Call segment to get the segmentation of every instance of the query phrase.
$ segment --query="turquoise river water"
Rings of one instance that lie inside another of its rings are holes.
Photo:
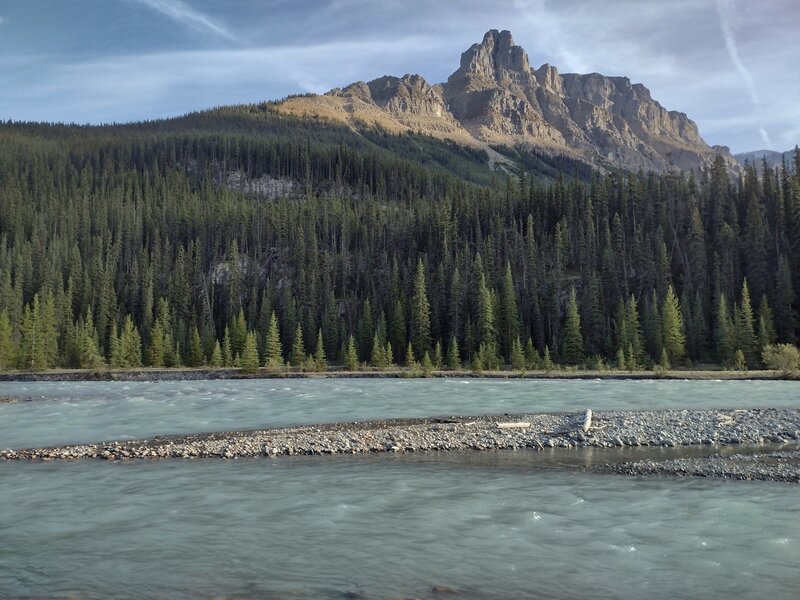
[[[585,473],[570,467],[603,459],[603,452],[555,451],[540,452],[446,453],[232,460],[9,462],[0,464],[0,598],[51,599],[252,599],[441,598],[433,586],[459,589],[461,598],[597,598],[689,598],[796,599],[800,590],[800,492],[796,486],[778,483],[636,478]],[[441,414],[622,408],[798,406],[800,385],[782,382],[404,381],[327,381],[51,384],[0,384],[0,395],[43,395],[57,400],[0,406],[0,446],[52,444],[57,442],[308,422]]]

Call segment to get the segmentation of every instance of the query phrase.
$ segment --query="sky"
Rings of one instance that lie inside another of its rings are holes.
[[[509,29],[528,53],[533,67],[549,62],[561,71],[626,76],[649,87],[654,98],[668,109],[688,113],[708,143],[727,145],[735,152],[765,149],[788,150],[800,142],[800,0],[188,0],[0,0],[0,119],[101,123],[161,118],[215,106],[277,99],[293,93],[320,92],[388,74],[418,73],[432,83],[443,81],[458,67],[460,54],[490,29]]]

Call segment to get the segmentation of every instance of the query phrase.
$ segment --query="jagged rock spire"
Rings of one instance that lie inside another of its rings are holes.
[[[495,77],[499,68],[517,72],[529,72],[530,64],[527,54],[523,48],[515,44],[511,32],[506,30],[500,31],[493,29],[486,33],[481,43],[474,44],[462,54],[460,70],[485,77]]]

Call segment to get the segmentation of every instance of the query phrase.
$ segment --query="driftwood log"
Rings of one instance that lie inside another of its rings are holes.
[[[583,420],[582,430],[584,433],[588,432],[592,425],[592,409],[587,409],[584,416],[584,422]]]
[[[498,422],[496,426],[500,429],[521,429],[530,428],[531,424],[530,422]]]

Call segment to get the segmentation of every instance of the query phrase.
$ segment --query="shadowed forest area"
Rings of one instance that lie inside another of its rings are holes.
[[[598,173],[569,158],[508,153],[509,161],[491,169],[486,152],[414,135],[398,136],[273,115],[268,105],[219,109],[172,120],[119,126],[93,127],[8,123],[0,125],[0,369],[196,366],[295,366],[321,370],[328,364],[387,366],[419,363],[438,367],[492,369],[507,365],[520,369],[549,368],[556,364],[633,369],[704,364],[760,368],[765,345],[797,342],[796,291],[800,285],[800,153],[778,169],[750,166],[732,178],[721,159],[697,173]]]

